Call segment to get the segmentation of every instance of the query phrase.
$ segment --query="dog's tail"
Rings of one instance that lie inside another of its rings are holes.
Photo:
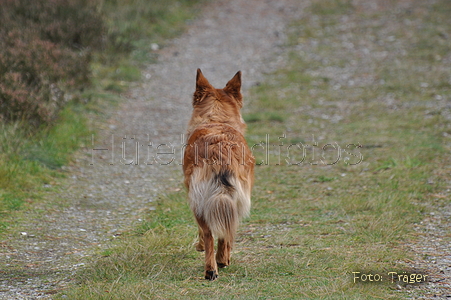
[[[250,199],[248,199],[242,190],[241,184],[230,170],[220,170],[218,174],[212,174],[208,180],[198,180],[203,168],[199,168],[193,175],[191,182],[189,199],[190,197],[191,207],[196,216],[202,218],[206,223],[213,234],[219,238],[224,238],[232,242],[239,223],[240,218],[249,213],[250,207]]]

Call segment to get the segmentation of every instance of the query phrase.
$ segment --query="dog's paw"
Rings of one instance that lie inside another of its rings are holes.
[[[196,243],[195,248],[197,251],[201,252],[205,251],[204,244],[202,243]]]
[[[216,280],[218,277],[218,273],[214,270],[209,270],[211,271],[206,271],[205,274],[205,279],[212,281]]]
[[[225,268],[230,265],[230,260],[226,260],[224,261],[217,261],[217,266],[220,268]]]

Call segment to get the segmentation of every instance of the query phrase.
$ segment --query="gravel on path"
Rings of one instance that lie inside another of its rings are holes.
[[[59,209],[36,206],[36,210],[45,210],[44,214],[30,214],[30,222],[19,226],[13,236],[0,243],[0,258],[9,269],[0,270],[0,299],[47,299],[70,284],[74,274],[83,264],[86,257],[99,250],[107,248],[110,240],[136,225],[144,214],[151,214],[159,193],[172,189],[180,188],[182,180],[180,163],[183,134],[191,112],[191,96],[193,92],[196,68],[200,68],[214,86],[221,87],[240,69],[243,73],[243,89],[245,97],[248,89],[262,80],[265,73],[284,66],[287,55],[285,29],[290,20],[299,16],[303,9],[310,1],[283,0],[279,1],[239,0],[220,0],[209,3],[203,10],[198,18],[188,25],[186,33],[170,42],[168,46],[158,51],[159,61],[143,70],[143,81],[124,97],[119,109],[107,113],[113,116],[106,122],[97,121],[98,134],[92,145],[77,154],[76,164],[66,167],[69,177],[57,193],[50,193],[50,197],[61,202]],[[412,267],[431,271],[432,281],[417,288],[427,292],[425,297],[411,295],[415,299],[449,299],[451,295],[451,254],[449,236],[451,226],[450,205],[431,206],[432,214],[415,227],[421,242],[410,247],[418,254],[418,260],[410,263]],[[449,190],[438,196],[450,198]],[[245,107],[251,105],[244,97]]]
[[[263,78],[263,73],[273,70],[283,63],[284,28],[303,6],[289,1],[223,0],[208,3],[198,18],[189,25],[186,33],[170,42],[168,46],[158,51],[159,61],[144,70],[141,84],[130,91],[117,111],[107,112],[113,116],[106,122],[94,120],[98,133],[93,143],[78,153],[75,164],[66,168],[70,178],[59,188],[60,192],[47,195],[62,203],[61,207],[49,209],[37,205],[35,209],[45,209],[45,215],[29,213],[29,222],[19,226],[14,234],[1,244],[0,260],[4,260],[7,270],[0,271],[0,299],[42,299],[49,298],[69,284],[76,270],[83,266],[84,257],[108,246],[108,242],[124,230],[133,228],[144,214],[152,213],[158,193],[180,187],[182,182],[180,160],[182,148],[181,139],[191,113],[191,96],[194,90],[196,69],[200,67],[214,86],[222,87],[239,69],[243,72],[243,92]]]

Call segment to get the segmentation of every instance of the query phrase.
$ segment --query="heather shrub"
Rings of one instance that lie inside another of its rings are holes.
[[[0,117],[3,121],[20,120],[25,120],[34,125],[51,122],[56,117],[58,112],[66,103],[68,98],[65,94],[80,90],[89,85],[90,63],[91,51],[101,46],[103,31],[103,23],[94,6],[83,0],[0,0]]]

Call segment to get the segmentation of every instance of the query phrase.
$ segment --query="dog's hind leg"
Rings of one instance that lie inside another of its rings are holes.
[[[203,234],[203,232],[200,226],[198,228],[198,242],[196,244],[195,248],[196,250],[201,252],[205,250]]]
[[[210,229],[205,222],[205,221],[200,218],[196,218],[199,225],[203,233],[203,237],[205,252],[205,278],[211,281],[215,280],[218,276],[217,266],[214,254],[214,239],[212,233]]]
[[[216,257],[217,264],[219,268],[224,268],[230,265],[230,261],[232,246],[232,242],[225,239],[218,239],[218,248],[217,252]]]

